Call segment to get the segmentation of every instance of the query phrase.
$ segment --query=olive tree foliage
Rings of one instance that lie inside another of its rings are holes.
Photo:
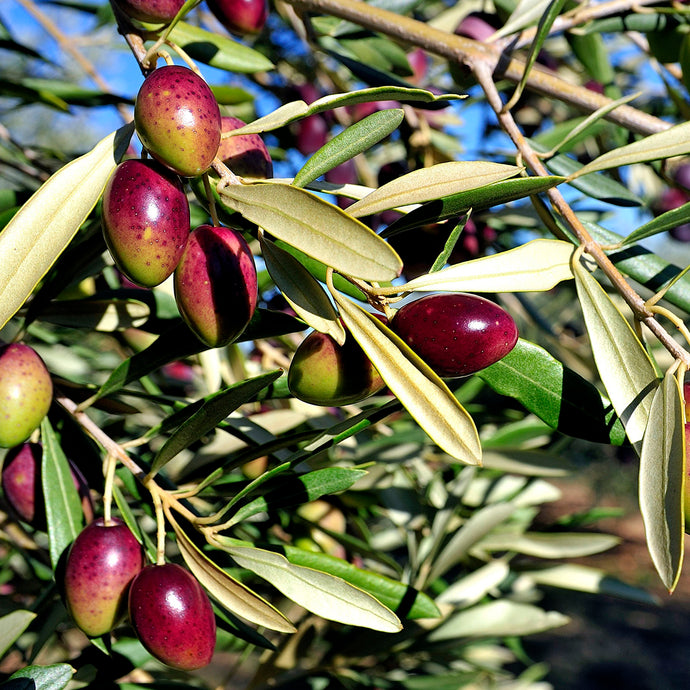
[[[3,48],[12,58],[12,72],[2,86],[4,117],[30,109],[43,124],[55,110],[75,117],[109,106],[123,124],[86,151],[62,150],[42,127],[40,146],[3,128],[1,142],[0,318],[3,340],[28,342],[44,357],[56,385],[53,406],[39,429],[47,528],[39,531],[16,519],[3,503],[1,648],[8,672],[50,688],[86,686],[163,687],[175,678],[195,687],[477,687],[540,687],[544,669],[520,654],[514,639],[568,623],[565,615],[539,607],[540,587],[551,586],[648,600],[647,594],[570,559],[604,551],[617,543],[610,535],[585,531],[586,515],[557,526],[535,525],[541,505],[560,496],[551,480],[572,473],[572,440],[595,455],[623,445],[639,462],[639,501],[652,562],[669,592],[678,582],[683,562],[685,446],[684,376],[689,363],[690,284],[683,269],[641,243],[690,222],[690,203],[657,209],[662,188],[689,195],[678,174],[690,149],[686,9],[677,3],[640,0],[599,4],[501,0],[476,5],[429,0],[275,0],[264,31],[248,38],[228,35],[201,3],[190,0],[168,27],[136,25],[104,3],[21,1],[62,54],[57,68],[38,47],[23,44],[3,25]],[[143,291],[123,284],[103,241],[99,205],[104,186],[130,145],[136,146],[131,109],[140,84],[162,55],[206,74],[224,114],[239,116],[268,142],[277,172],[272,180],[239,179],[218,161],[203,179],[188,181],[194,223],[221,222],[243,230],[259,264],[260,306],[245,332],[230,346],[209,349],[184,325],[168,283]],[[216,660],[206,672],[188,674],[164,668],[140,646],[126,620],[110,635],[90,640],[74,633],[60,593],[60,562],[85,520],[69,475],[68,459],[85,473],[99,512],[121,516],[155,561],[184,563],[213,598],[219,629]],[[399,301],[431,292],[483,293],[504,307],[518,323],[520,339],[508,356],[469,377],[444,381],[371,311],[392,317]],[[383,377],[386,390],[355,404],[331,408],[294,400],[285,381],[291,356],[309,329],[357,340]],[[99,51],[128,51],[142,78],[125,94],[112,93],[90,47],[64,34],[47,5],[109,39]],[[463,18],[481,8],[496,30],[483,42],[455,33]],[[468,141],[463,121],[473,116],[484,128],[480,142]],[[325,132],[315,147],[306,145],[311,126]],[[620,217],[643,219],[623,231]]]

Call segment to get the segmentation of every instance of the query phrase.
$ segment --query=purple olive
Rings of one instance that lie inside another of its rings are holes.
[[[184,320],[202,341],[211,347],[227,345],[238,337],[246,327],[254,314],[258,298],[258,284],[255,264],[250,248],[240,233],[233,229],[219,226],[201,225],[193,230],[174,275],[175,296],[179,310]]]
[[[212,659],[216,641],[216,627],[214,614],[209,598],[200,584],[189,572],[179,565],[170,563],[145,567],[136,577],[132,583],[129,594],[129,614],[132,625],[140,641],[151,654],[162,662],[174,668],[188,671],[206,666]]]
[[[0,345],[0,447],[10,448],[25,441],[39,425],[49,410],[53,394],[52,381],[43,361],[33,348],[22,343]]]
[[[268,15],[268,5],[267,0],[207,0],[207,5],[209,9],[223,26],[230,32],[241,35],[259,33],[265,25]]]
[[[9,450],[4,459],[2,471],[2,487],[5,498],[14,511],[23,521],[40,530],[46,530],[46,516],[41,477],[42,457],[42,444],[25,442]],[[79,494],[86,523],[92,522],[94,515],[93,506],[88,485],[80,471],[70,463],[70,470],[74,484]]]
[[[146,78],[136,97],[134,117],[137,134],[145,147],[153,157],[178,174],[187,177],[196,177],[209,169],[218,151],[221,133],[221,119],[219,107],[212,91],[206,82],[192,70],[184,66],[166,65],[155,70]]]
[[[104,238],[112,256],[119,269],[135,284],[145,287],[153,287],[163,282],[176,268],[190,232],[190,215],[189,204],[181,181],[178,176],[151,160],[126,160],[118,165],[106,186],[103,197],[102,214]]]
[[[397,311],[391,322],[391,329],[441,377],[450,378],[468,375],[485,368],[498,361],[511,351],[518,339],[518,328],[511,316],[492,301],[475,295],[459,293],[428,295],[405,305]]]
[[[326,406],[337,406],[358,402],[383,389],[385,385],[378,372],[356,340],[350,334],[341,346],[329,335],[313,331],[302,342],[294,353],[288,372],[288,387],[295,397],[307,403]]]
[[[273,176],[273,163],[267,147],[261,137],[257,134],[249,134],[245,135],[239,135],[222,139],[216,156],[234,173],[240,176],[265,179]],[[222,133],[237,129],[246,125],[240,118],[225,116],[221,118]]]
[[[176,15],[184,4],[185,0],[115,0],[115,4],[126,14],[130,17],[144,22],[159,23],[169,23]]]
[[[66,605],[77,626],[90,636],[98,636],[110,632],[126,613],[129,586],[133,579],[141,570],[144,564],[142,548],[128,527],[119,518],[114,518],[106,525],[103,518],[98,518],[78,534],[69,550],[64,570],[64,589]]]

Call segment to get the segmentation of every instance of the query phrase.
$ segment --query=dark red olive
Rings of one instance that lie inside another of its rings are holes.
[[[265,24],[268,16],[268,5],[267,0],[207,0],[207,6],[223,26],[230,32],[241,35],[259,33]]]
[[[185,0],[115,0],[115,4],[122,9],[124,13],[130,17],[144,22],[159,23],[169,23],[176,15],[184,4]]]
[[[219,107],[212,91],[204,79],[187,67],[175,65],[166,65],[155,70],[146,78],[136,97],[134,119],[137,133],[142,143],[151,155],[173,171],[185,177],[199,176],[211,167],[219,147],[221,134],[221,119]]]
[[[132,625],[139,639],[149,652],[162,662],[174,668],[188,671],[203,667],[211,661],[216,643],[216,629],[215,618],[209,598],[200,584],[187,570],[175,563],[146,566],[136,577],[132,583],[129,594],[129,614]]]
[[[109,633],[126,613],[128,591],[131,582],[143,567],[143,552],[139,543],[127,526],[119,518],[114,518],[107,525],[103,518],[97,518],[78,535],[70,548],[66,561],[64,575],[64,589],[67,608],[76,624],[89,636],[97,636]]]
[[[479,296],[461,293],[445,293],[426,296],[404,305],[396,313],[391,322],[391,329],[441,377],[448,378],[468,375],[485,368],[498,361],[511,351],[518,339],[518,329],[512,317],[494,302]]]
[[[234,173],[239,176],[265,179],[273,176],[273,163],[267,147],[259,134],[247,134],[223,138],[218,149],[217,157]],[[244,126],[245,124],[240,118],[225,116],[221,118],[222,133],[229,132]]]
[[[103,230],[106,243],[117,266],[129,279],[139,286],[152,287],[162,283],[176,268],[190,232],[190,217],[189,204],[180,178],[155,161],[131,159],[118,165],[105,187],[102,208]]]

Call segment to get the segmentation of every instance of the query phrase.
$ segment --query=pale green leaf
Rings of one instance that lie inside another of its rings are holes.
[[[7,690],[62,690],[68,686],[74,675],[75,669],[67,663],[56,663],[47,665],[30,665],[20,669],[12,674],[6,683]]]
[[[507,562],[501,559],[496,559],[489,562],[455,581],[436,598],[437,604],[448,604],[458,608],[465,608],[476,603],[492,590],[499,586],[510,574],[510,568]]]
[[[519,636],[538,633],[567,624],[570,618],[556,611],[546,611],[531,604],[501,599],[460,611],[452,616],[444,623],[428,634],[428,639],[433,642],[447,641],[465,637],[475,638],[485,636]]]
[[[559,240],[545,239],[537,239],[510,250],[453,265],[436,272],[420,276],[400,287],[400,291],[490,292],[511,292],[544,291],[549,290],[561,281],[573,278],[570,261],[574,245]]]
[[[421,427],[437,445],[450,455],[465,463],[481,464],[481,447],[474,421],[450,391],[445,383],[394,333],[371,314],[338,293],[333,293],[345,325],[369,357],[384,381]]]
[[[587,556],[605,551],[620,543],[620,538],[609,534],[570,532],[558,532],[548,533],[530,532],[519,535],[509,531],[491,533],[477,545],[484,551],[511,551],[541,558],[574,558]]]
[[[0,329],[19,310],[38,283],[72,239],[97,202],[108,179],[127,147],[133,131],[133,124],[128,124],[104,138],[88,153],[67,164],[48,179],[31,197],[14,216],[0,234]]]
[[[685,122],[674,126],[664,131],[647,136],[631,144],[606,152],[578,170],[570,178],[575,178],[590,173],[626,165],[671,157],[690,153],[690,122]]]
[[[649,356],[630,325],[602,287],[579,261],[573,261],[573,269],[579,298],[597,369],[613,406],[624,426],[629,440],[639,453],[647,422],[650,416],[652,396],[658,384],[657,373]]]
[[[331,139],[307,160],[304,165],[295,176],[293,182],[294,186],[303,187],[340,164],[369,149],[394,131],[399,126],[403,119],[404,113],[402,109],[386,109],[372,114],[355,123]]]
[[[232,136],[244,135],[254,133],[260,133],[276,129],[307,115],[309,111],[309,106],[302,100],[286,103],[270,113],[242,127],[232,131]]]
[[[144,302],[133,299],[117,299],[108,299],[55,300],[41,309],[40,320],[67,327],[80,328],[104,332],[110,332],[140,327],[151,317],[151,308]]]
[[[233,578],[211,560],[197,547],[175,521],[172,522],[180,552],[187,565],[204,588],[223,606],[233,613],[251,622],[279,632],[295,632],[295,628],[283,614],[257,594]]]
[[[648,425],[642,444],[639,472],[639,498],[640,508],[645,527],[647,545],[656,569],[665,587],[672,592],[677,584],[681,572],[684,548],[683,488],[685,457],[684,405],[682,392],[673,367],[667,372],[652,401]]]
[[[496,38],[510,35],[523,29],[536,24],[542,17],[547,10],[552,0],[520,0],[504,24],[494,35]]]
[[[384,282],[397,278],[402,268],[402,263],[396,252],[369,228],[334,205],[303,189],[283,184],[256,184],[252,185],[230,185],[222,189],[220,194],[226,204],[279,239],[284,241],[339,272],[362,279]]]
[[[0,618],[0,658],[2,658],[14,642],[19,638],[36,616],[36,613],[26,610],[16,610]]]
[[[347,624],[360,626],[383,632],[399,632],[402,626],[397,616],[374,597],[342,579],[327,573],[291,563],[281,554],[251,547],[229,546],[225,548],[239,565],[250,570],[268,581],[286,596],[313,613],[327,619]]]
[[[452,161],[437,164],[427,168],[418,169],[397,178],[380,187],[348,208],[348,212],[355,217],[365,216],[385,210],[420,203],[470,190],[477,189],[493,183],[513,177],[523,169],[517,166],[483,161]]]
[[[43,493],[45,501],[47,528],[50,547],[51,566],[56,567],[63,552],[72,542],[83,528],[83,513],[78,491],[74,483],[68,461],[47,416],[41,422],[41,440],[43,445],[41,475]]]
[[[345,339],[345,331],[337,317],[336,311],[322,286],[302,264],[292,255],[264,237],[261,241],[262,253],[269,274],[297,315],[311,327],[320,332],[329,334],[341,345]]]

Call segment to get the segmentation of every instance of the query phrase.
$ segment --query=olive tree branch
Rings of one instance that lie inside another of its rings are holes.
[[[503,53],[498,46],[473,40],[437,29],[421,21],[372,6],[358,0],[285,0],[299,10],[325,13],[357,24],[363,27],[383,34],[460,64],[483,64],[495,79],[504,78],[518,84],[524,75],[525,62]],[[594,112],[611,104],[611,99],[584,87],[570,83],[546,69],[535,64],[528,77],[525,88],[568,104],[587,112]],[[639,134],[647,135],[668,129],[671,124],[629,105],[623,105],[608,113],[606,119]]]

